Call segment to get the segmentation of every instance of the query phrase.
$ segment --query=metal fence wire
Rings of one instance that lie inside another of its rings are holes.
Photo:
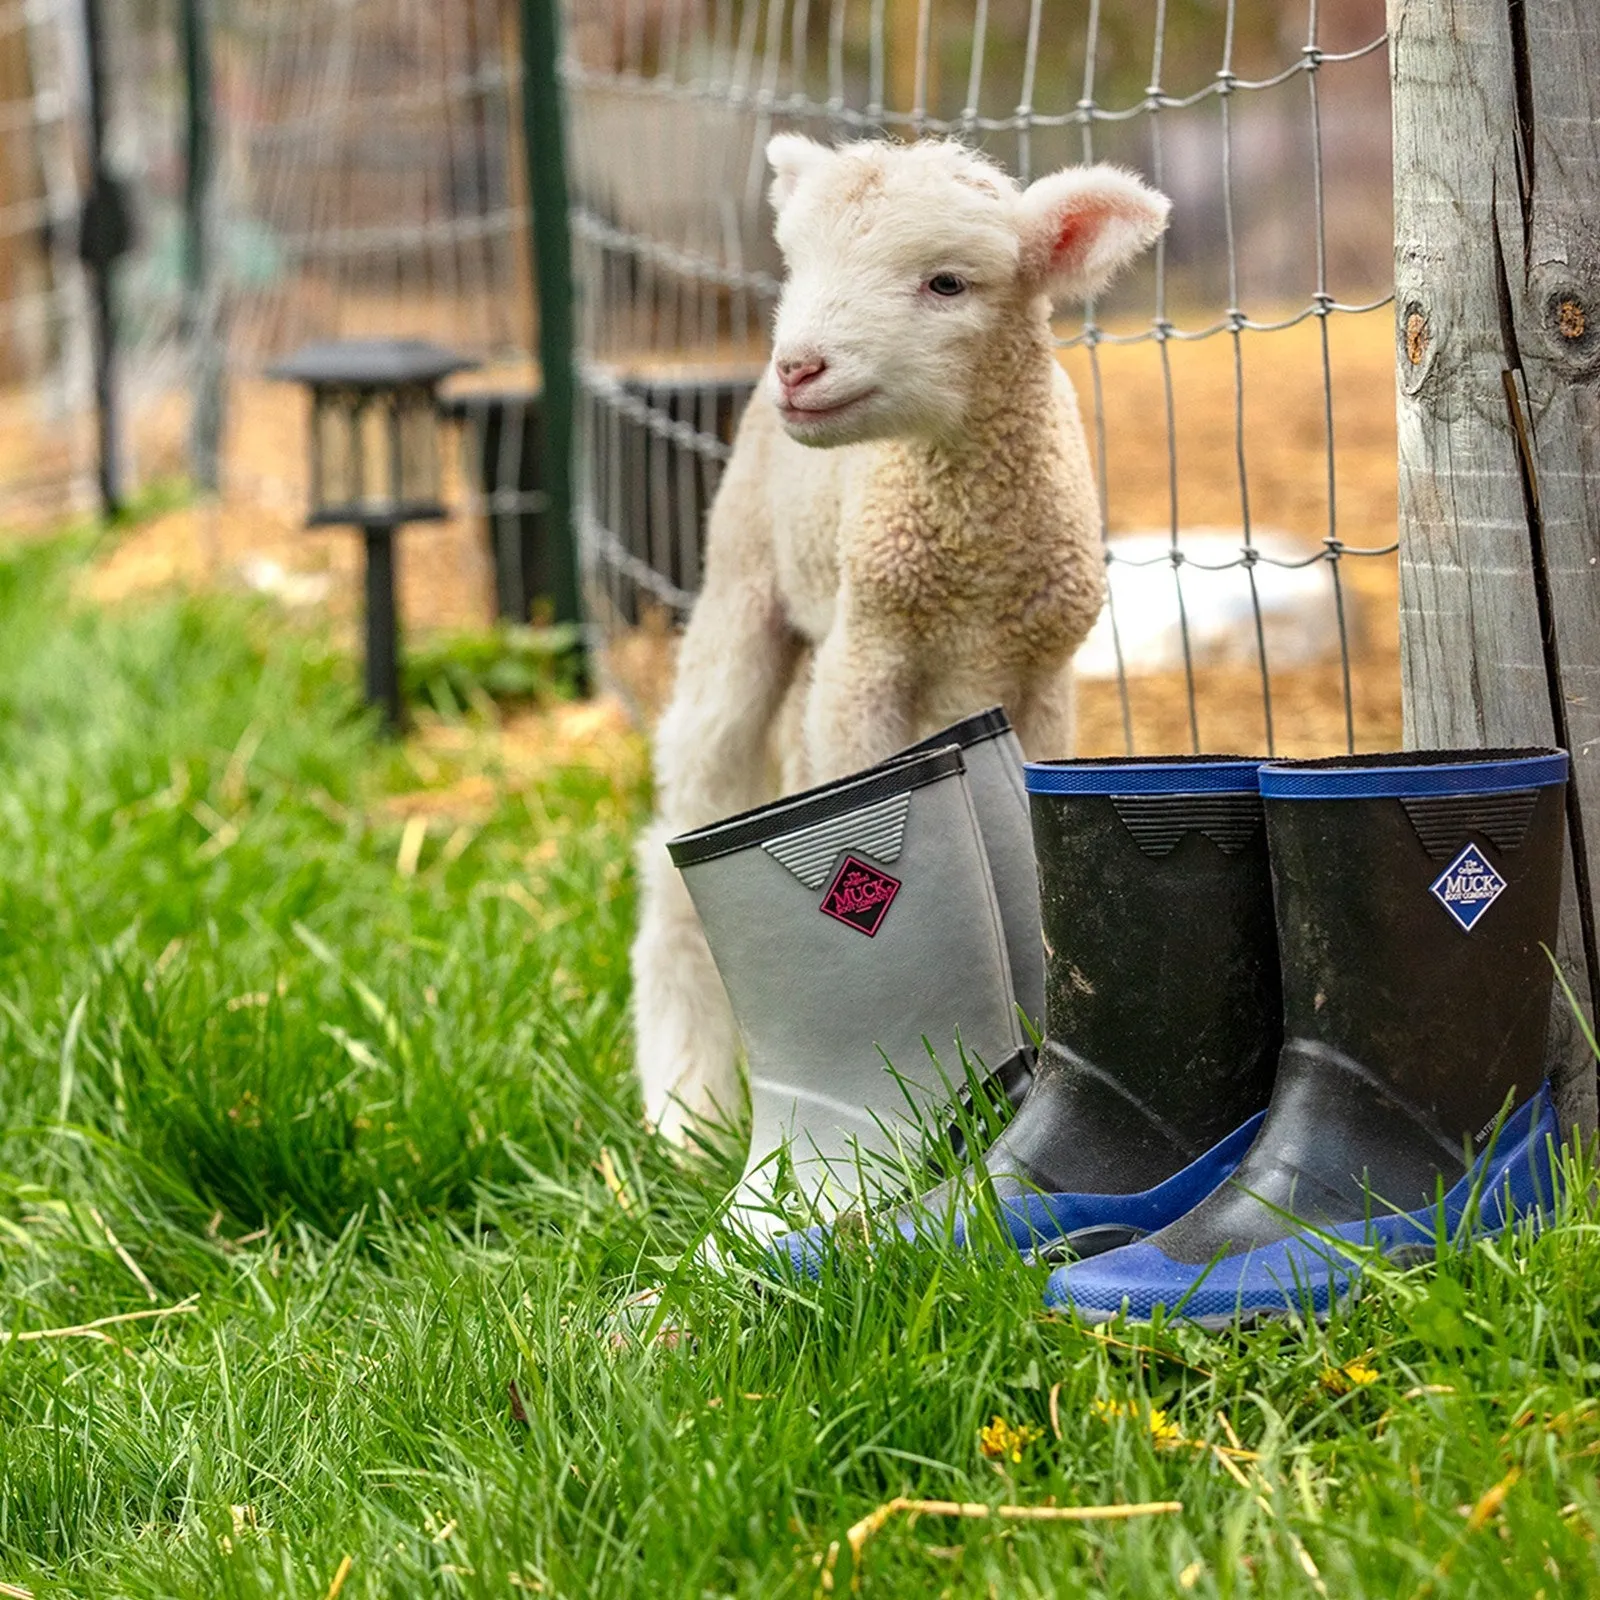
[[[418,533],[409,587],[443,599],[423,612],[431,621],[476,622],[488,567],[473,520],[490,518],[524,534],[542,499],[530,485],[532,297],[517,96],[515,21],[502,0],[97,0],[106,161],[128,198],[133,238],[114,266],[116,475],[129,493],[184,476],[221,496],[209,509],[202,563],[272,585],[311,548],[300,532],[306,493],[302,396],[263,377],[271,363],[312,339],[425,336],[475,357],[508,393],[502,406],[480,398],[461,411],[466,458],[449,487],[468,515],[448,529]],[[80,223],[90,183],[89,0],[0,0],[0,475],[0,523],[24,527],[95,507],[94,353]],[[316,589],[289,572],[290,592]]]
[[[126,489],[182,474],[188,465],[182,420],[193,375],[185,253],[184,81],[177,0],[144,0],[133,6],[102,0],[0,0],[0,329],[0,516],[8,522],[36,522],[90,509],[100,497],[118,500]],[[96,325],[103,316],[116,326],[109,362]],[[115,283],[103,296],[98,261],[112,261]],[[106,403],[107,372],[115,369],[115,405]]]
[[[88,412],[87,298],[74,246],[80,201],[74,115],[81,51],[64,0],[0,0],[0,440],[0,514],[52,516],[87,504],[95,459]],[[31,422],[39,417],[48,448],[40,449]]]
[[[1363,677],[1393,677],[1393,437],[1341,453],[1339,427],[1349,415],[1362,442],[1392,413],[1388,81],[1381,0],[1329,7],[1314,0],[1161,0],[1142,6],[1097,0],[567,0],[572,229],[577,259],[583,457],[578,512],[590,610],[614,678],[646,702],[661,692],[663,656],[640,648],[687,614],[698,579],[704,514],[743,403],[759,373],[782,265],[771,240],[762,149],[771,133],[792,128],[823,140],[949,136],[974,143],[1025,181],[1062,164],[1110,159],[1140,170],[1175,200],[1172,228],[1141,272],[1057,326],[1062,358],[1076,382],[1098,471],[1111,603],[1079,658],[1083,694],[1096,692],[1123,748],[1353,749],[1399,730],[1364,714]],[[1347,535],[1340,488],[1353,480],[1360,525]],[[1166,715],[1140,719],[1153,695]]]
[[[785,127],[822,138],[949,136],[973,142],[1024,180],[1074,161],[1110,159],[1140,170],[1175,199],[1163,244],[1100,304],[1064,309],[1057,331],[1096,456],[1111,601],[1078,658],[1083,749],[1260,748],[1307,753],[1399,742],[1394,442],[1389,100],[1380,0],[827,0],[562,0],[580,405],[576,505],[588,614],[604,672],[648,714],[665,693],[673,632],[698,588],[705,513],[757,375],[781,272],[765,200],[764,142]],[[262,378],[269,363],[311,338],[429,336],[485,363],[454,403],[464,450],[449,490],[463,517],[406,534],[401,601],[413,623],[481,624],[493,576],[504,616],[551,588],[544,498],[517,3],[506,0],[101,0],[107,161],[131,197],[134,237],[116,267],[118,474],[129,491],[184,473],[209,490],[201,563],[294,597],[313,594],[324,569],[349,592],[358,566],[347,536],[302,534],[305,481],[302,397]],[[93,506],[97,467],[92,282],[80,259],[79,223],[90,184],[84,0],[0,0],[0,521],[34,523]]]
[[[449,475],[449,497],[465,514],[450,526],[408,532],[400,567],[411,596],[430,595],[427,620],[457,626],[475,623],[492,562],[471,522],[487,522],[491,538],[523,542],[543,499],[530,481],[537,419],[531,404],[532,291],[518,122],[516,38],[501,0],[319,0],[224,0],[214,7],[217,275],[222,281],[230,419],[223,462],[226,504],[267,506],[292,519],[304,503],[300,396],[261,378],[272,361],[313,339],[426,337],[481,363],[493,392],[455,403],[465,457]]]
[[[529,338],[522,204],[512,149],[515,55],[506,49],[499,0],[353,0],[305,5],[276,0],[232,0],[216,8],[222,214],[234,234],[231,359],[248,372],[296,341],[340,334],[427,334],[488,359],[526,356]]]

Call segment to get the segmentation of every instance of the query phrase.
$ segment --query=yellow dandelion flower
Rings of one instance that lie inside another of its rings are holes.
[[[1376,1382],[1379,1374],[1376,1369],[1363,1358],[1356,1358],[1338,1367],[1325,1367],[1320,1375],[1320,1382],[1325,1391],[1334,1396],[1344,1396],[1354,1389],[1372,1385]]]
[[[1146,1414],[1134,1403],[1098,1398],[1091,1402],[1091,1410],[1096,1417],[1108,1424],[1123,1418],[1137,1419],[1142,1415],[1157,1448],[1173,1448],[1185,1443],[1180,1426],[1171,1419],[1163,1408],[1151,1407]]]
[[[1163,1408],[1151,1407],[1147,1419],[1149,1430],[1153,1440],[1158,1448],[1172,1448],[1183,1442],[1182,1430],[1177,1423],[1170,1419]]]
[[[1043,1429],[1033,1424],[1013,1425],[997,1414],[990,1423],[979,1430],[979,1446],[983,1455],[991,1459],[1009,1459],[1014,1463],[1020,1463],[1025,1448],[1043,1437]]]

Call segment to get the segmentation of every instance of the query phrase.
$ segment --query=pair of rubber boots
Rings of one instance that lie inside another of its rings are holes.
[[[1046,1037],[1033,1086],[1012,1124],[972,1172],[867,1224],[965,1245],[975,1206],[987,1204],[1018,1249],[1086,1256],[1053,1274],[1046,1299],[1092,1320],[1166,1310],[1212,1324],[1293,1309],[1321,1315],[1357,1276],[1364,1248],[1431,1248],[1442,1225],[1451,1235],[1491,1227],[1553,1199],[1556,1121],[1541,1077],[1562,866],[1565,753],[1521,751],[1427,753],[1270,764],[1235,758],[1036,763],[1027,769],[1047,953]],[[818,1228],[778,1242],[793,1267],[815,1272],[826,1238]]]
[[[1039,896],[1021,749],[1003,711],[997,708],[970,717],[869,770],[684,835],[667,846],[696,907],[746,1045],[753,1136],[732,1216],[741,1227],[764,1238],[789,1226],[784,1203],[826,1216],[920,1155],[926,1130],[947,1125],[952,1103],[981,1077],[1017,1104],[1028,1086],[1034,1039],[1045,1010]]]

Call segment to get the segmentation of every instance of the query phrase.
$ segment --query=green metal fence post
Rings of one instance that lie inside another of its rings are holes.
[[[542,484],[548,503],[546,518],[553,606],[557,623],[582,622],[572,473],[575,409],[573,286],[563,103],[559,74],[559,0],[520,0],[520,28],[524,149],[539,328],[543,421]]]
[[[117,375],[118,311],[115,280],[115,265],[132,245],[132,219],[126,190],[110,168],[108,157],[107,53],[102,0],[83,0],[82,18],[85,53],[89,183],[79,224],[78,252],[88,272],[92,320],[95,400],[98,426],[98,480],[102,513],[109,518],[119,515],[123,503],[121,424]]]
[[[219,486],[219,461],[222,426],[223,393],[219,287],[215,281],[213,182],[214,165],[212,131],[214,121],[211,42],[211,0],[181,0],[181,30],[186,99],[186,148],[184,286],[184,331],[194,363],[193,407],[190,431],[190,471],[198,489],[214,494]]]

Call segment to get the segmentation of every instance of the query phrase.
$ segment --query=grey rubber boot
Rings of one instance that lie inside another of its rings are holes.
[[[1004,927],[962,748],[950,745],[903,756],[861,774],[682,836],[668,845],[700,918],[746,1044],[752,1103],[752,1139],[735,1215],[750,1230],[766,1235],[788,1224],[767,1199],[781,1179],[774,1156],[789,1140],[793,1188],[825,1213],[861,1197],[857,1153],[882,1153],[946,1104],[963,1077],[961,1050],[979,1070],[995,1070],[1026,1053],[1027,1037],[1018,1017]]]
[[[997,705],[967,718],[904,750],[895,759],[953,744],[960,746],[1004,927],[1014,998],[1036,1033],[1044,1032],[1045,976],[1039,879],[1021,746],[1004,710]]]

